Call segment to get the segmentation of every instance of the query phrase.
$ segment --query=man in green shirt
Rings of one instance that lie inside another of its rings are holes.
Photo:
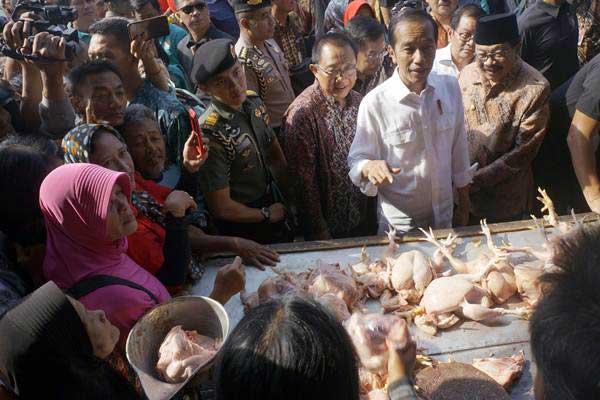
[[[234,52],[233,43],[227,39],[216,39],[201,46],[194,55],[192,77],[200,89],[210,95],[212,103],[200,119],[202,133],[210,139],[208,160],[200,172],[199,182],[206,197],[207,205],[215,219],[221,234],[251,238],[260,243],[286,242],[292,239],[284,195],[287,191],[287,165],[279,143],[269,123],[269,118],[264,105],[256,93],[247,91],[244,71]]]

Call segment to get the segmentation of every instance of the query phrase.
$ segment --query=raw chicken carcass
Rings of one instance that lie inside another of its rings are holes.
[[[347,306],[345,302],[334,294],[332,293],[327,293],[322,296],[316,299],[319,303],[325,307],[340,323],[350,318],[350,313]]]
[[[539,279],[545,271],[544,267],[536,264],[522,264],[515,267],[514,270],[518,292],[522,298],[530,307],[536,307],[542,295],[542,288]]]
[[[517,287],[514,269],[507,261],[499,261],[487,275],[482,280],[482,287],[488,290],[496,304],[503,304],[517,292]]]
[[[474,284],[478,276],[462,275],[438,278],[432,281],[425,291],[420,306],[424,308],[426,315],[415,319],[416,327],[423,327],[424,332],[428,333],[432,332],[432,325],[435,325],[441,316],[446,326],[457,321],[450,317],[448,313],[456,313],[470,320],[481,321],[495,318],[502,315],[512,314],[522,317],[528,314],[527,310],[521,309],[512,310],[501,308],[490,308],[494,305],[486,290]]]
[[[282,298],[289,292],[296,290],[298,288],[284,275],[275,275],[277,276],[267,278],[262,282],[257,291],[258,295],[259,304],[263,304],[273,300],[278,300]]]
[[[310,285],[307,291],[316,298],[318,298],[328,293],[333,294],[345,302],[349,309],[351,309],[359,298],[359,292],[353,278],[347,275],[341,270],[324,270],[319,272]]]
[[[403,253],[394,260],[387,259],[391,269],[391,275],[390,279],[392,287],[398,292],[405,294],[405,298],[415,302],[419,301],[425,289],[433,279],[435,274],[430,262],[424,254],[418,250],[414,250]]]
[[[156,367],[159,374],[164,380],[170,383],[178,383],[184,381],[192,376],[197,367],[204,365],[209,359],[215,355],[221,345],[220,340],[207,337],[199,334],[195,331],[184,331],[181,326],[175,326],[169,331],[159,349],[159,359]]]
[[[362,365],[370,371],[382,374],[387,371],[387,365],[389,354],[386,339],[393,343],[395,347],[402,348],[406,346],[410,340],[409,333],[406,322],[401,317],[389,314],[385,315],[377,314],[365,314],[355,313],[346,321],[345,326],[352,340]]]
[[[378,390],[385,388],[387,379],[385,375],[370,371],[365,368],[361,366],[358,370],[359,374],[359,384],[360,392],[363,396],[373,391]]]
[[[489,358],[473,359],[473,366],[488,375],[506,389],[517,379],[521,376],[525,365],[525,359],[523,351],[510,357],[496,358]]]
[[[446,245],[437,239],[436,239],[432,229],[428,232],[421,228],[418,229],[426,236],[424,240],[434,245],[446,258],[455,271],[459,274],[480,274],[482,279],[491,269],[491,266],[502,257],[500,254],[494,254],[492,258],[487,254],[481,254],[477,259],[470,261],[463,261],[453,255],[452,250]]]

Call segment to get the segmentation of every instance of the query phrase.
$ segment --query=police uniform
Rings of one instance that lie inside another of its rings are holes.
[[[208,159],[199,172],[200,186],[205,194],[219,190],[230,188],[230,198],[251,208],[260,209],[285,200],[272,190],[276,186],[266,161],[266,153],[276,139],[275,134],[269,123],[269,117],[266,107],[256,92],[249,90],[240,110],[235,109],[212,97],[210,105],[199,120],[203,135],[210,139]],[[231,40],[218,39],[201,46],[194,56],[193,74],[197,83],[204,83],[211,77],[232,67],[237,62]],[[221,234],[245,237],[261,243],[271,243],[289,240],[286,223],[277,224],[264,223],[235,223],[227,221],[215,221]]]
[[[265,41],[262,45],[255,45],[241,35],[235,46],[236,53],[244,66],[248,89],[255,91],[264,102],[271,117],[271,125],[277,129],[281,126],[284,113],[295,97],[289,74],[289,66],[282,51],[273,38]],[[235,13],[254,11],[271,6],[270,0],[234,0],[234,9]]]

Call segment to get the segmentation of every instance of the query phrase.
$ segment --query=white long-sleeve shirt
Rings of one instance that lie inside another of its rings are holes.
[[[469,159],[461,94],[456,78],[430,73],[427,87],[418,95],[410,91],[404,84],[396,71],[392,77],[366,95],[359,108],[356,134],[348,156],[351,180],[368,196],[378,195],[379,225],[380,233],[390,224],[402,233],[418,227],[451,228],[453,212],[453,185],[459,188],[466,186],[472,177],[469,167]],[[382,185],[378,188],[362,177],[362,169],[369,160],[385,160],[389,166],[401,168],[401,172],[394,175],[393,184]]]
[[[432,73],[433,72],[440,74],[444,74],[452,76],[458,79],[459,73],[460,72],[452,59],[451,50],[450,44],[443,48],[437,49],[432,69]]]

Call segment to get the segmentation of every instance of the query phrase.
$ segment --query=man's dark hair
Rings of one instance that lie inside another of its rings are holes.
[[[313,301],[292,294],[282,300],[267,303],[250,310],[231,333],[223,347],[217,364],[216,381],[216,399],[221,400],[260,400],[277,399],[298,400],[327,400],[334,399],[359,400],[359,387],[357,361],[351,340],[342,325],[318,304]]]
[[[486,14],[481,7],[475,4],[468,4],[457,9],[453,14],[451,20],[450,25],[453,30],[456,30],[460,22],[463,17],[469,17],[473,18],[478,19]]]
[[[149,4],[156,10],[160,13],[161,9],[159,5],[157,0],[130,0],[130,4],[133,10],[137,12],[138,12],[147,4]]]
[[[130,43],[131,41],[129,36],[128,25],[130,21],[125,18],[119,17],[108,17],[110,18],[105,18],[93,23],[89,29],[89,34],[92,35],[97,34],[107,36],[111,36],[115,38],[118,45],[125,54],[129,54],[130,50]]]
[[[53,157],[62,158],[62,152],[54,142],[42,136],[30,134],[24,135],[10,135],[0,143],[0,190],[2,194],[2,207],[0,207],[0,230],[7,236],[10,241],[24,246],[28,246],[45,242],[46,236],[44,221],[39,204],[39,191],[42,181],[52,168]]]
[[[347,47],[351,48],[354,54],[356,55],[358,51],[357,47],[353,41],[344,33],[332,32],[334,33],[328,33],[322,36],[317,42],[313,48],[312,57],[313,63],[318,64],[320,60],[322,50],[325,45],[329,45],[339,47]]]
[[[118,76],[121,81],[122,77],[115,65],[109,61],[104,59],[93,60],[88,61],[72,69],[66,77],[67,89],[72,95],[79,96],[81,87],[83,86],[90,75],[95,75],[107,72],[111,72]]]
[[[396,37],[395,33],[396,27],[402,23],[411,22],[430,23],[433,29],[434,40],[437,40],[438,30],[437,25],[433,19],[426,11],[417,9],[410,8],[406,8],[394,16],[391,21],[389,26],[388,33],[391,46],[394,47],[396,42]]]
[[[383,25],[373,18],[365,16],[356,16],[349,21],[346,30],[347,35],[352,39],[359,48],[363,47],[368,42],[372,42],[380,39],[385,33],[385,29]]]
[[[558,266],[558,271],[545,274],[541,279],[544,294],[534,313],[530,324],[532,353],[543,382],[543,398],[548,399],[574,400],[583,399],[600,399],[600,245],[600,224],[596,223],[582,228],[568,235],[555,245],[554,265]]]

